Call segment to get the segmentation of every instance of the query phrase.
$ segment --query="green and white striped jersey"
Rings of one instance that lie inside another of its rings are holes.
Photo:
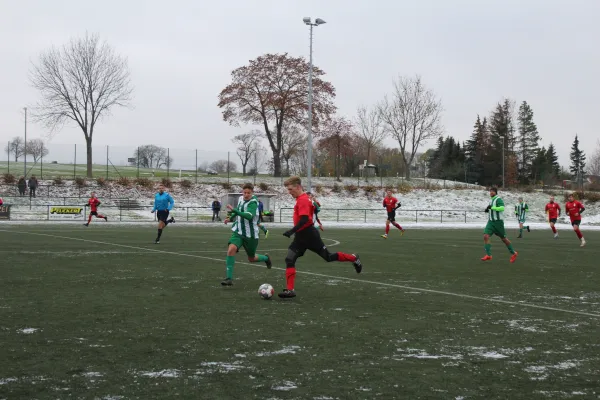
[[[527,203],[523,203],[525,202],[521,203],[520,203],[515,206],[515,215],[516,213],[518,219],[521,220],[522,220],[526,218],[526,213],[529,211]]]
[[[491,199],[490,206],[493,208],[500,208],[497,210],[490,209],[489,212],[489,220],[492,221],[503,221],[504,219],[504,203],[502,199],[498,196],[496,196]]]
[[[240,197],[237,206],[232,212],[235,220],[232,227],[232,230],[240,235],[245,237],[259,239],[259,229],[258,225],[259,221],[258,206],[258,199],[254,196],[249,200],[245,201],[241,195]]]

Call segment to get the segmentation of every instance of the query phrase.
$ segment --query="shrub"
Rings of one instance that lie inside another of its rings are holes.
[[[119,185],[124,187],[128,187],[131,185],[131,181],[129,178],[125,177],[119,177],[116,182]]]
[[[527,193],[533,193],[535,189],[533,186],[529,185],[530,186],[526,186],[521,189],[522,192]]]
[[[139,178],[135,179],[135,184],[141,187],[148,188],[150,189],[154,186],[153,181],[148,178],[144,177]]]
[[[232,188],[232,184],[228,182],[225,182],[221,183],[222,188],[226,190],[231,190]]]
[[[377,189],[375,186],[371,185],[366,185],[368,186],[364,186],[363,188],[365,195],[372,195],[376,194],[377,190]]]
[[[85,178],[81,177],[76,177],[74,181],[75,185],[79,188],[85,187],[87,184]]]
[[[356,193],[358,191],[358,187],[356,185],[350,184],[345,186],[345,190],[349,192],[350,193]]]
[[[586,192],[585,194],[585,198],[586,202],[593,203],[600,201],[600,193],[596,192]]]
[[[185,179],[180,182],[181,187],[186,188],[191,188],[192,184],[191,180]]]
[[[413,190],[412,186],[406,183],[399,183],[397,187],[398,193],[405,194],[409,193]]]
[[[262,190],[260,191],[265,191],[269,190],[269,185],[267,183],[261,182],[260,184],[259,182],[259,188]]]
[[[11,184],[16,183],[16,177],[13,175],[8,173],[4,173],[2,177],[5,184]]]
[[[319,184],[315,186],[315,192],[320,195],[321,194],[323,193],[323,186]]]
[[[336,183],[335,182],[332,188],[332,192],[335,193],[340,193],[342,189],[341,186]]]
[[[53,179],[53,184],[56,185],[63,185],[64,183],[64,181],[62,177],[58,176]]]
[[[108,182],[107,181],[104,177],[100,177],[96,179],[96,182],[99,187],[104,187],[106,186]]]
[[[161,183],[167,188],[171,189],[173,186],[173,182],[168,178],[162,178]]]

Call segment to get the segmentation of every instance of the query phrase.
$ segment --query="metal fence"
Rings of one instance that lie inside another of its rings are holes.
[[[438,222],[442,223],[447,222],[467,222],[468,218],[475,219],[482,219],[482,211],[456,210],[416,210],[400,209],[396,211],[397,220],[400,222]],[[371,209],[331,209],[321,208],[318,218],[324,222],[328,221],[343,222],[361,222],[363,223],[382,222],[387,216],[381,208]],[[293,208],[281,208],[279,211],[279,222],[287,222],[292,221],[293,215]]]

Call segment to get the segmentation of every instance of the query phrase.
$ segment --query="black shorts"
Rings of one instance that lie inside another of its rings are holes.
[[[169,215],[169,210],[157,210],[156,215],[158,221],[166,222]]]
[[[571,222],[572,226],[579,226],[581,222],[581,220],[576,220]]]
[[[301,231],[295,233],[293,242],[290,244],[289,249],[295,252],[298,257],[302,256],[306,250],[310,250],[316,253],[318,253],[326,247],[322,240],[318,231],[313,225]]]
[[[555,223],[557,222],[557,218],[552,218],[550,219],[549,220],[550,223]]]
[[[387,220],[391,221],[389,222],[394,222],[395,220],[396,215],[396,211],[394,210],[392,211],[387,213]]]
[[[91,210],[90,215],[94,216],[98,216],[98,212],[96,211],[92,211]]]

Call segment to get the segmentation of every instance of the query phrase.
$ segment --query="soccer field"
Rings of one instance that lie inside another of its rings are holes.
[[[271,283],[277,291],[284,287],[284,258],[289,240],[274,229],[259,247],[273,257],[274,269],[246,263],[243,251],[237,256],[235,285],[230,289],[219,286],[225,275],[224,259],[229,231],[224,227],[170,225],[158,245],[151,244],[157,231],[151,226],[122,226],[95,222],[88,228],[78,225],[0,225],[0,398],[166,399],[496,399],[599,398],[600,326],[599,232],[585,232],[589,247],[581,248],[573,232],[562,231],[560,240],[553,240],[550,230],[534,231],[518,241],[514,232],[509,233],[520,255],[515,265],[509,263],[509,253],[497,238],[493,238],[493,261],[483,264],[481,230],[408,230],[403,237],[394,229],[387,241],[379,237],[381,230],[327,229],[322,236],[331,250],[359,253],[364,266],[363,273],[357,276],[351,263],[327,263],[311,253],[299,260],[295,299],[261,301],[256,291],[261,283]]]

